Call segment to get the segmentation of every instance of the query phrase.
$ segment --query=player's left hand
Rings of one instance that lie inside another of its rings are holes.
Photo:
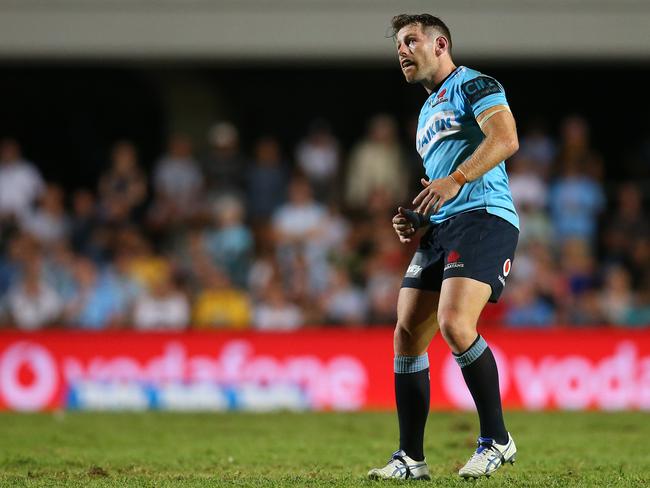
[[[461,186],[452,178],[448,176],[443,178],[428,181],[422,177],[421,182],[424,188],[412,202],[415,207],[416,212],[426,215],[437,213],[444,204],[455,197],[459,193]]]

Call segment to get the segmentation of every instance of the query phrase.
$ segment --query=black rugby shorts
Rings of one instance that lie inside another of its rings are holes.
[[[408,267],[402,282],[402,287],[434,291],[440,291],[443,280],[450,277],[465,277],[489,284],[492,290],[489,302],[497,302],[502,292],[511,269],[519,233],[518,229],[506,220],[481,209],[457,215],[439,224],[430,226],[426,233],[421,238],[419,246]]]

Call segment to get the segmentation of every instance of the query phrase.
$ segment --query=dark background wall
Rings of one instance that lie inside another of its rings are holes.
[[[379,111],[393,114],[400,122],[405,144],[412,145],[409,126],[427,95],[421,87],[406,85],[397,66],[338,64],[325,67],[286,64],[263,65],[203,64],[123,65],[33,63],[29,65],[7,64],[0,70],[0,95],[1,99],[0,136],[14,136],[22,143],[27,157],[37,163],[46,177],[68,187],[93,184],[106,163],[109,146],[119,138],[133,139],[139,148],[142,166],[149,167],[163,151],[165,137],[172,129],[192,133],[199,153],[205,143],[206,124],[190,127],[178,123],[178,119],[191,119],[194,112],[201,111],[205,120],[231,119],[240,126],[245,149],[259,134],[272,133],[280,138],[289,157],[295,143],[304,133],[309,122],[318,116],[328,120],[346,148],[362,135],[368,118]],[[619,172],[617,166],[650,131],[648,120],[650,105],[645,92],[650,83],[650,63],[621,64],[549,63],[533,64],[465,63],[460,59],[457,64],[466,64],[494,76],[503,83],[522,132],[531,120],[541,117],[555,133],[561,118],[573,112],[585,115],[591,124],[595,145],[607,157],[608,179],[616,179]],[[183,102],[198,93],[205,102]],[[175,105],[169,103],[170,91],[177,93]]]

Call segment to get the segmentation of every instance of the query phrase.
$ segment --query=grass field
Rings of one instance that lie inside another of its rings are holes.
[[[392,413],[333,414],[170,414],[156,413],[134,414],[65,413],[52,415],[38,414],[0,414],[0,486],[188,486],[309,487],[380,486],[386,483],[365,480],[365,474],[370,467],[384,463],[396,445],[396,423]],[[470,414],[432,413],[427,428],[427,454],[433,478],[431,483],[417,482],[418,486],[465,487],[471,482],[486,487],[629,487],[650,485],[650,456],[647,445],[650,434],[650,416],[640,413],[509,413],[506,419],[519,447],[518,464],[505,467],[489,479],[463,481],[454,474],[473,450],[476,431],[474,416]]]

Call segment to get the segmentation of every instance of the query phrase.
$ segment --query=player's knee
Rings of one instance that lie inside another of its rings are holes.
[[[410,355],[417,346],[419,342],[419,338],[414,333],[411,327],[404,323],[398,321],[394,331],[394,350],[396,354]]]
[[[441,333],[449,346],[455,351],[462,349],[464,345],[468,340],[472,340],[475,335],[475,324],[471,323],[463,314],[456,310],[452,309],[438,310],[438,322]]]
[[[446,336],[448,335],[453,336],[456,332],[460,325],[462,319],[460,313],[453,309],[442,309],[438,311],[437,318],[440,330],[442,334]]]

